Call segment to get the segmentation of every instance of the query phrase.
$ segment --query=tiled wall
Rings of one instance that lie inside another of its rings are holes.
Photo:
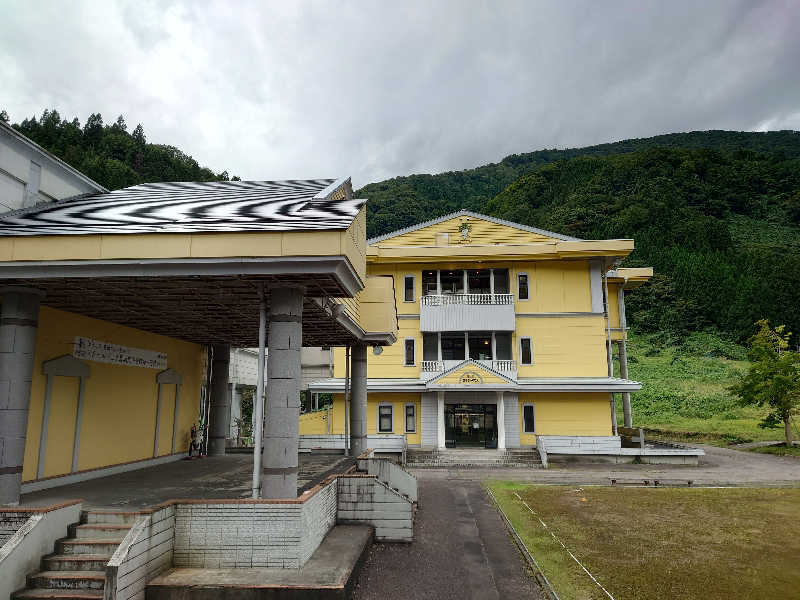
[[[167,506],[148,515],[143,515],[134,525],[110,560],[106,569],[106,597],[116,600],[144,599],[146,582],[172,566],[172,562],[175,530],[175,506]]]
[[[336,521],[336,482],[331,480],[304,502],[292,501],[256,502],[184,503],[176,505],[174,567],[235,568],[263,567],[300,568],[308,559]]]

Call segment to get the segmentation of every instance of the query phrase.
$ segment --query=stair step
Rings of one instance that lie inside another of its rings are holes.
[[[99,539],[112,538],[116,539],[122,537],[130,530],[131,526],[126,524],[122,525],[100,524],[82,524],[70,526],[70,532],[71,536],[80,539]]]
[[[105,579],[105,571],[42,571],[28,577],[28,581],[29,587],[37,588],[80,589],[103,590]]]
[[[16,592],[11,595],[11,600],[34,599],[48,599],[56,600],[60,599],[79,600],[93,600],[102,599],[104,592],[100,589],[95,590],[93,589],[64,589],[42,588],[30,588]]]
[[[83,511],[81,517],[81,522],[85,524],[92,524],[127,525],[131,526],[141,515],[135,512],[125,511],[113,511],[92,510],[88,511]]]
[[[100,571],[104,570],[106,565],[111,558],[111,554],[106,555],[100,554],[58,554],[44,557],[42,561],[44,569],[48,571]]]
[[[80,539],[70,538],[59,540],[56,545],[57,554],[68,555],[95,554],[102,555],[113,554],[124,538],[112,538],[96,539],[84,538]]]

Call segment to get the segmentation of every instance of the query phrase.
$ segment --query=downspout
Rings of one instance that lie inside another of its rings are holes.
[[[607,328],[607,350],[608,374],[609,378],[613,377],[613,359],[610,320],[610,313],[608,289],[607,274],[605,263],[603,265],[603,270],[601,274],[603,282],[603,291],[604,311]],[[610,391],[610,405],[613,435],[618,436],[618,428],[616,416],[616,403],[614,393]]]
[[[344,431],[345,435],[344,442],[344,456],[350,456],[349,447],[349,412],[350,390],[350,348],[349,344],[346,348],[345,375],[344,412]]]

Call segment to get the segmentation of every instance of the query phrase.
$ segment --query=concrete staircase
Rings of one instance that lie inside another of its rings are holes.
[[[434,449],[426,450],[408,449],[406,467],[413,468],[427,467],[434,468],[448,468],[452,467],[465,468],[500,468],[504,467],[525,468],[543,468],[538,451],[534,448],[519,448],[503,450],[476,448],[457,448],[453,449]]]
[[[88,600],[102,599],[104,594],[105,572],[106,565],[136,519],[136,513],[96,511],[83,511],[80,523],[69,526],[69,537],[56,541],[55,552],[42,558],[42,570],[27,577],[28,587],[13,594],[11,600],[24,599],[55,599]]]

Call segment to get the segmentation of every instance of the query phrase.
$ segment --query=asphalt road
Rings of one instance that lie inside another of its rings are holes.
[[[415,522],[415,541],[410,544],[374,544],[360,575],[354,598],[358,600],[397,599],[482,599],[543,599],[533,578],[527,573],[525,564],[517,548],[509,536],[498,514],[478,481],[470,480],[429,478],[418,475],[420,499]]]

